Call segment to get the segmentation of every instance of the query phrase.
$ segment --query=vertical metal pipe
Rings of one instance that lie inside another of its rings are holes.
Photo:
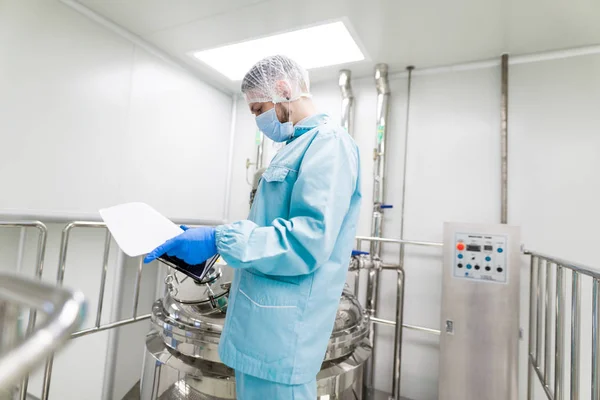
[[[136,280],[134,290],[134,298],[133,303],[132,318],[136,318],[137,316],[139,299],[139,295],[141,283],[141,278],[143,266],[144,265],[143,261],[143,257],[140,257],[138,268],[136,275]]]
[[[393,368],[394,373],[392,391],[392,398],[395,400],[400,400],[401,380],[402,333],[403,319],[404,283],[404,275],[405,245],[401,243],[399,253],[398,290],[396,300],[396,319]],[[406,185],[407,169],[410,107],[412,82],[412,76],[413,66],[407,66],[408,75],[407,84],[407,101],[405,123],[405,134],[404,149],[403,172],[401,203],[401,214],[399,238],[404,239],[405,202],[406,198]]]
[[[100,327],[103,304],[103,301],[105,286],[107,271],[108,267],[109,257],[111,238],[111,235],[107,228],[106,232],[104,249],[102,269],[101,279],[98,302],[96,319],[95,324],[96,327]]]
[[[385,193],[384,181],[386,162],[385,151],[387,134],[387,123],[389,111],[389,105],[390,89],[388,81],[388,64],[376,64],[375,69],[375,77],[377,92],[377,127],[376,146],[374,150],[373,189],[373,216],[371,228],[371,237],[382,237],[382,228]],[[371,269],[368,276],[367,293],[367,310],[370,317],[375,317],[378,300],[378,291],[379,269]],[[366,361],[364,383],[368,390],[373,387],[374,371],[374,356]],[[371,256],[374,260],[381,260],[381,243],[372,240],[370,250]],[[376,355],[377,327],[373,324],[370,335],[374,355]]]
[[[503,54],[501,61],[501,223],[506,224],[508,215],[508,85],[509,63],[509,58],[508,54]]]
[[[354,276],[354,294],[359,302],[360,304],[360,298],[359,294],[360,288],[360,268],[359,268],[355,271]],[[358,239],[360,240],[357,240],[357,250],[362,251],[362,240]]]
[[[47,229],[45,225],[40,222],[37,226],[39,231],[38,242],[35,276],[37,279],[41,279],[43,272],[47,239]],[[36,322],[36,310],[31,309],[30,311],[27,329],[27,335],[30,335],[34,330]],[[27,398],[28,384],[29,376],[26,376],[22,381],[20,387],[19,399],[24,400]],[[26,237],[25,228],[22,228],[21,235],[23,249],[24,251]]]
[[[407,85],[407,98],[405,122],[405,133],[403,163],[403,175],[401,201],[401,214],[399,238],[402,240],[404,239],[404,229],[405,211],[406,189],[407,166],[408,154],[409,131],[411,96],[412,84],[412,71],[414,70],[414,66],[408,66],[407,69],[408,74]],[[403,269],[404,261],[405,247],[403,243],[400,247],[399,264]]]
[[[258,130],[256,134],[256,141],[257,149],[255,165],[256,166],[256,170],[260,170],[263,166],[264,158],[264,136],[260,130]]]
[[[596,400],[600,399],[600,353],[599,355],[600,347],[600,281],[597,279],[593,279],[593,299],[592,332],[592,399]]]
[[[108,332],[107,356],[105,366],[101,400],[112,400],[113,398],[116,366],[118,357],[117,354],[117,346],[120,329],[110,329]],[[115,268],[115,272],[113,280],[113,298],[111,304],[110,317],[112,321],[121,319],[121,304],[123,296],[123,291],[122,289],[124,277],[126,255],[119,249],[117,249]],[[160,265],[161,263],[156,263]],[[160,296],[155,297],[159,298]]]
[[[371,323],[370,327],[369,338],[371,342],[373,350],[372,355],[365,363],[364,371],[363,384],[367,399],[371,399],[371,392],[373,388],[375,348],[376,340],[377,325]],[[378,290],[378,275],[379,271],[372,267],[368,270],[367,285],[366,312],[369,317],[375,317],[376,298],[376,294]]]
[[[69,234],[74,225],[72,222],[66,226],[63,230],[61,238],[61,244],[59,256],[59,262],[57,274],[57,286],[62,286],[64,279],[69,238]],[[50,384],[51,380],[54,354],[47,358],[42,388],[41,400],[47,400],[49,396]]]
[[[388,68],[387,64],[377,64],[375,67],[375,77],[377,92],[377,116],[376,147],[374,150],[374,165],[373,176],[374,180],[373,189],[373,218],[371,232],[371,237],[381,237],[382,231],[383,206],[385,199],[385,178],[386,160],[387,126],[389,110],[389,105],[390,89],[388,79]],[[375,241],[371,243],[371,253],[375,258],[380,257],[380,253],[381,243]]]
[[[225,186],[225,195],[223,199],[223,221],[229,221],[231,193],[232,189],[234,149],[235,142],[235,136],[237,120],[237,112],[238,96],[234,94],[232,98],[231,119],[229,135],[228,162],[227,160],[227,172]]]
[[[555,363],[554,386],[554,400],[562,400],[564,387],[563,384],[563,371],[564,349],[564,303],[565,299],[564,276],[564,269],[561,265],[557,265],[556,274],[555,312]]]
[[[552,270],[551,268],[552,264],[547,260],[545,265],[546,273],[545,298],[545,315],[544,344],[544,383],[547,387],[550,382],[550,378],[551,358],[550,354],[551,350],[551,303],[551,290]]]
[[[540,369],[541,365],[542,356],[541,358],[542,351],[541,347],[542,341],[542,332],[543,328],[542,323],[543,308],[542,295],[542,286],[543,282],[542,267],[542,259],[538,258],[537,278],[538,280],[536,291],[536,298],[537,296],[536,305],[537,303],[536,322],[536,368]]]
[[[353,118],[354,98],[352,89],[351,84],[351,70],[340,70],[339,75],[339,81],[338,81],[341,92],[342,97],[341,108],[341,126],[353,137]]]
[[[397,270],[397,288],[396,311],[396,320],[394,342],[394,352],[392,398],[394,400],[400,400],[401,378],[401,367],[402,345],[403,321],[403,312],[404,290],[405,275],[404,270],[401,268]],[[400,246],[403,247],[404,243]]]
[[[530,355],[535,361],[537,358],[537,354],[533,354],[534,348],[534,340],[535,320],[534,316],[536,305],[534,305],[535,297],[534,293],[536,286],[535,280],[536,276],[536,257],[531,256],[530,265],[530,285],[529,308],[529,323],[528,346],[527,369],[528,372],[527,377],[527,399],[531,400],[533,395],[532,390],[533,366],[530,361]]]
[[[46,226],[42,224],[38,227],[39,231],[38,244],[36,264],[36,278],[41,279],[43,272],[44,265],[45,259],[45,255],[47,240],[47,230]]]
[[[19,242],[17,252],[16,270],[18,274],[22,271],[23,263],[27,233],[27,228],[25,227],[21,227],[20,229]]]
[[[579,370],[580,362],[580,343],[581,335],[580,331],[581,325],[581,285],[580,274],[573,270],[572,275],[571,315],[571,362],[570,385],[570,400],[579,400],[579,386],[580,374]]]

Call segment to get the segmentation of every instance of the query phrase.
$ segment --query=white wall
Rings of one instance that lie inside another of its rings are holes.
[[[31,1],[1,0],[0,5],[0,118],[0,133],[3,145],[12,151],[5,152],[0,165],[0,176],[5,188],[0,203],[1,209],[62,212],[95,212],[100,208],[126,201],[149,201],[160,211],[174,218],[222,219],[224,212],[224,205],[232,98],[200,81],[185,71],[155,57],[56,1]],[[171,201],[176,192],[179,201]]]
[[[596,252],[600,219],[600,137],[599,133],[600,121],[600,54],[580,57],[520,65],[511,68],[509,113],[510,117],[510,156],[509,216],[511,222],[522,226],[523,241],[529,249],[600,268]],[[581,398],[590,398],[591,328],[591,279],[583,279],[582,284],[582,309]],[[526,328],[527,302],[525,287],[522,291],[522,325]],[[567,274],[567,300],[570,299],[571,274]],[[536,384],[536,399],[544,398],[542,388]],[[523,342],[521,362],[525,364],[526,347]],[[570,317],[568,300],[565,318],[568,323]],[[570,363],[569,346],[567,341],[566,362]],[[566,329],[566,341],[570,340],[569,329]],[[526,375],[523,368],[521,376],[523,383]]]
[[[600,137],[597,133],[599,124],[600,81],[596,73],[600,56],[588,56],[564,60],[514,65],[510,71],[510,105],[509,120],[510,150],[509,223],[523,226],[523,242],[531,249],[594,265],[594,228],[600,224],[599,197]],[[440,73],[414,73],[409,128],[406,193],[405,239],[442,241],[443,221],[498,222],[500,211],[500,68],[496,67]],[[408,247],[406,259],[405,323],[438,328],[441,291],[441,250]],[[387,202],[395,206],[385,214],[384,236],[395,238],[399,236],[400,211],[406,110],[406,78],[392,77],[390,81],[392,94],[388,137]],[[439,342],[437,337],[405,330],[402,372],[402,395],[412,399],[437,399],[437,377]],[[375,144],[375,118],[376,94],[373,78],[360,78],[352,81],[356,102],[354,136],[360,148],[363,173],[363,202],[358,234],[368,234],[370,230],[372,189],[372,150]],[[394,329],[380,326],[375,385],[379,389],[390,392]],[[253,119],[244,108],[238,115],[234,163],[238,176],[243,170],[243,159],[255,156]],[[335,81],[315,85],[312,91],[317,105],[338,120],[340,116],[340,93]],[[395,285],[393,273],[383,273],[378,316],[388,319],[394,319]],[[522,301],[521,324],[527,335],[528,257],[523,257]],[[526,340],[522,340],[520,380],[522,399],[526,385]],[[589,291],[584,297],[584,328],[589,327]],[[397,261],[397,250],[389,246],[385,248],[385,261]],[[233,187],[247,204],[248,187],[236,187],[239,177]],[[589,364],[589,346],[582,351],[582,367]],[[362,276],[361,294],[364,300],[366,275]],[[589,334],[581,336],[587,344]]]
[[[0,201],[0,216],[17,212],[52,214],[58,218],[73,213],[87,213],[94,217],[98,208],[126,201],[145,201],[171,217],[183,220],[202,219],[220,220],[224,218],[232,98],[200,81],[184,70],[150,54],[57,1],[39,0],[0,0],[0,141],[3,155],[0,160],[0,177],[4,188]],[[114,374],[114,391],[106,397],[118,399],[139,379],[147,321],[112,333],[118,352],[116,370],[106,365],[110,332],[104,332],[72,340],[55,358],[50,397],[54,399],[102,399],[104,379]],[[76,229],[72,234],[64,286],[83,290],[88,303],[85,328],[93,326],[96,314],[104,237],[102,230]],[[109,266],[102,323],[130,315],[136,260],[126,260],[121,274],[118,269],[116,247],[113,243]],[[54,283],[56,278],[60,237],[65,223],[48,223],[49,232],[44,279]],[[15,270],[19,238],[19,229],[0,229],[0,269]],[[156,294],[156,265],[144,266],[138,314],[148,313]],[[33,275],[37,235],[29,229],[25,245],[24,274]],[[30,393],[39,396],[41,391],[41,374],[38,370],[31,378]],[[120,308],[113,307],[118,293],[124,298]],[[121,282],[120,294],[113,290]]]

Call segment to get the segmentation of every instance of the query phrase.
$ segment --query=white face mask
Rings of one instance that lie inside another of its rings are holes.
[[[283,142],[289,140],[292,136],[294,132],[294,127],[292,122],[281,123],[277,117],[275,107],[273,108],[264,113],[263,113],[256,117],[256,122],[259,129],[268,137],[275,142]]]

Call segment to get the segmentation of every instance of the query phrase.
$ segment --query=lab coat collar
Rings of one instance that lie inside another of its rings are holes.
[[[288,143],[292,141],[296,138],[313,129],[320,125],[327,123],[330,119],[329,115],[322,113],[317,113],[305,118],[297,123],[294,127],[294,132],[292,138],[288,142]]]

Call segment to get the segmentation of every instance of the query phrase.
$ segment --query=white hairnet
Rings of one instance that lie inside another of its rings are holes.
[[[293,101],[303,97],[310,97],[310,86],[309,77],[307,71],[294,61],[287,57],[279,55],[264,58],[255,64],[243,78],[241,90],[245,96],[248,103],[263,102],[269,102],[278,103],[286,101]]]

